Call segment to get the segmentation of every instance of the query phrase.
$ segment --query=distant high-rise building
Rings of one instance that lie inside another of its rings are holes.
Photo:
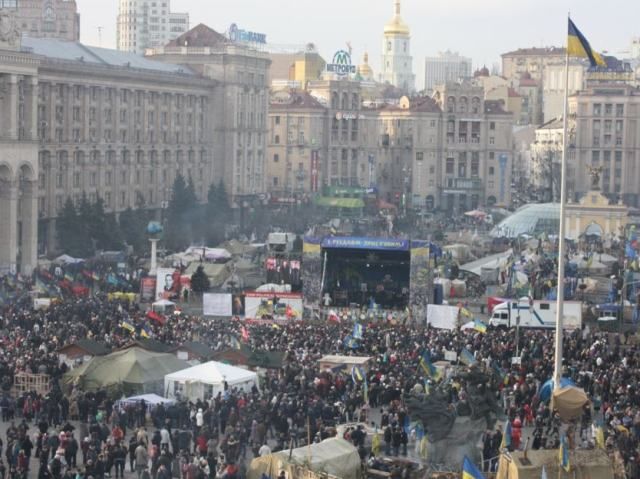
[[[0,9],[8,9],[12,14],[17,30],[22,34],[37,38],[54,38],[73,41],[79,41],[80,25],[76,0],[33,0],[26,2],[19,0],[0,0]]]
[[[189,30],[189,18],[188,13],[171,13],[169,0],[158,1],[142,0],[119,0],[119,10],[117,22],[117,46],[119,50],[144,54],[146,48],[160,48]]]
[[[394,16],[385,26],[383,40],[383,49],[380,78],[381,83],[388,83],[407,92],[411,92],[415,90],[415,76],[413,73],[413,59],[411,55],[410,44],[411,39],[410,30],[407,24],[405,24],[400,15],[401,8],[401,4],[400,0],[394,0]]]
[[[425,60],[425,90],[433,90],[436,86],[444,84],[448,82],[454,82],[471,77],[472,69],[472,59],[461,56],[456,52],[447,51],[445,52],[439,52],[436,57],[427,57]]]

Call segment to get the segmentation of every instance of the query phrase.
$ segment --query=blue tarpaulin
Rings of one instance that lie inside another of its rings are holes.
[[[550,379],[544,383],[541,387],[539,391],[539,396],[541,400],[546,402],[550,400],[554,387],[554,383],[553,379]],[[566,387],[575,386],[575,382],[569,378],[562,377],[560,380],[561,389]]]

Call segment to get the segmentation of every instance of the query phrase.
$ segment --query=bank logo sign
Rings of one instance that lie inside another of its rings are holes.
[[[266,44],[267,42],[266,38],[266,34],[258,33],[244,30],[238,28],[237,24],[233,23],[229,29],[229,39],[233,42],[243,43]]]
[[[327,64],[327,71],[333,73],[337,74],[339,76],[344,76],[356,73],[356,66],[352,64],[351,56],[346,50],[340,50],[335,53],[331,64]]]

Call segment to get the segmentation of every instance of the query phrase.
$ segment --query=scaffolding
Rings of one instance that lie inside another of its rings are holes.
[[[24,372],[19,372],[14,377],[14,385],[12,389],[13,395],[15,397],[19,397],[26,393],[34,392],[43,396],[47,395],[50,391],[50,376],[46,374],[32,374]]]

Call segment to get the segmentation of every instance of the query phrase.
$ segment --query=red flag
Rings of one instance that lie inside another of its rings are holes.
[[[243,342],[248,342],[249,340],[249,333],[248,329],[244,326],[242,326],[241,329],[242,338]]]
[[[147,313],[147,317],[152,320],[157,322],[158,324],[163,325],[166,323],[166,318],[163,317],[163,316],[156,312],[152,310],[151,310]]]

